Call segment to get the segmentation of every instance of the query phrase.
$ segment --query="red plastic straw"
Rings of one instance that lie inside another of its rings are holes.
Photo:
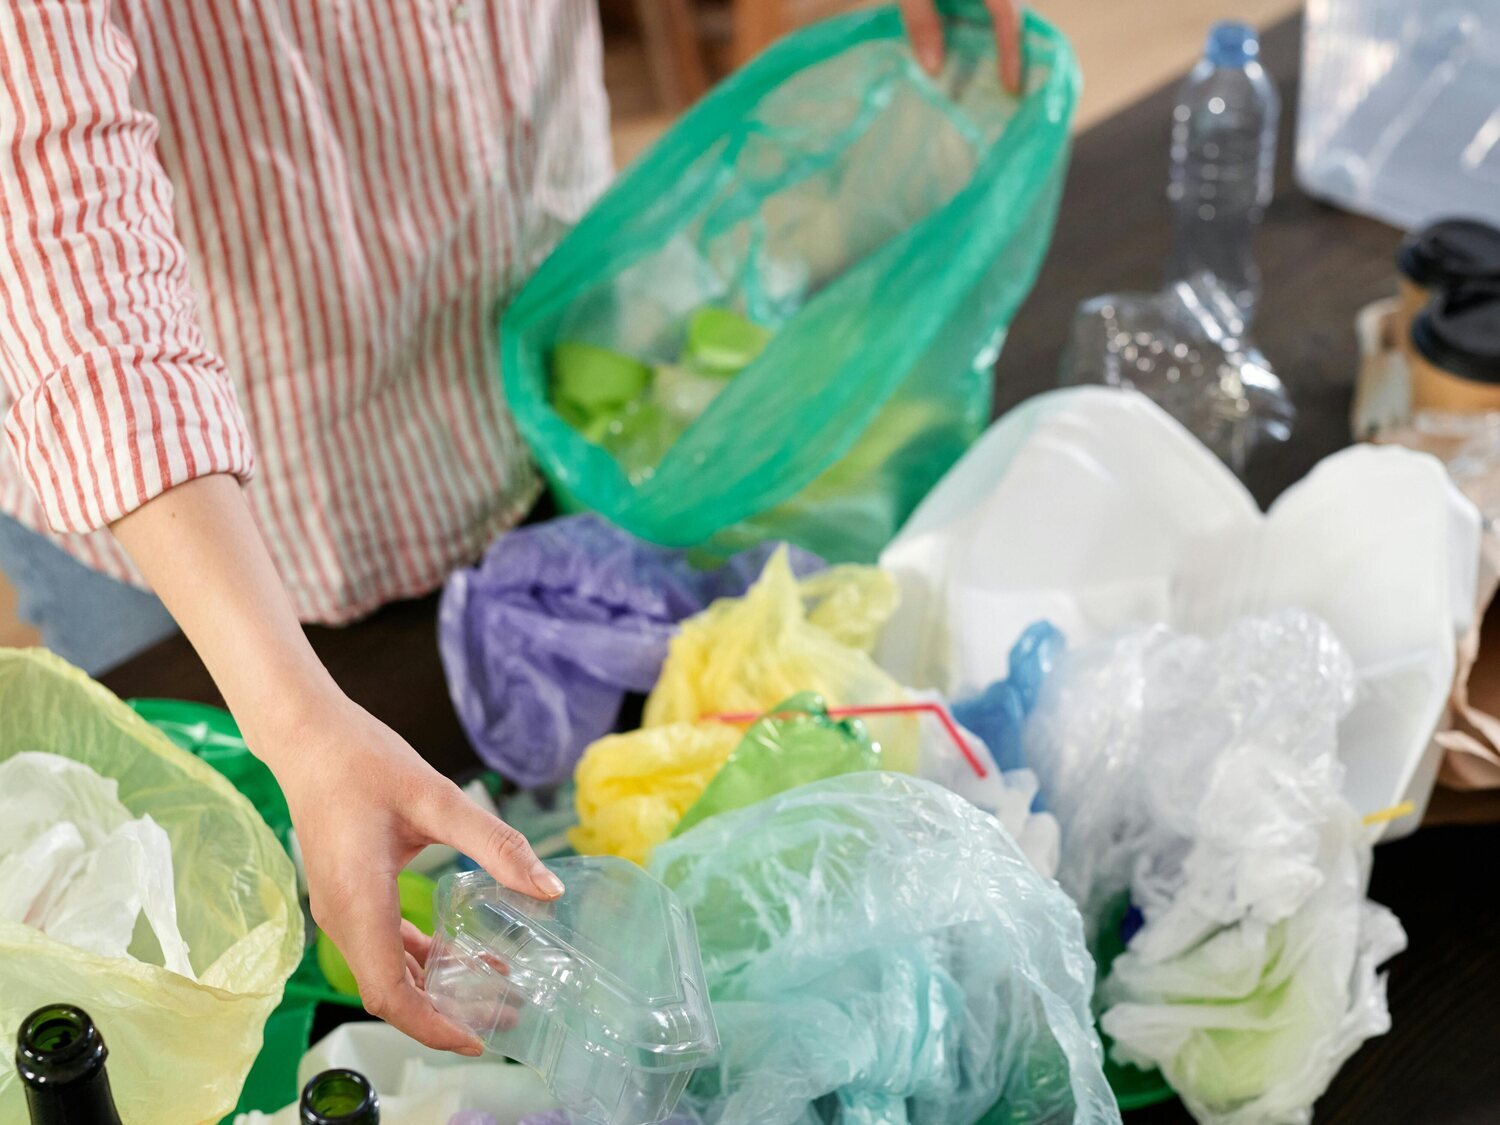
[[[909,703],[865,705],[830,708],[827,713],[834,718],[880,715],[926,713],[936,718],[979,778],[988,776],[984,764],[973,752],[945,707],[933,702],[913,702]],[[708,715],[703,718],[733,724],[747,724],[756,722],[764,716],[758,713],[741,712]]]

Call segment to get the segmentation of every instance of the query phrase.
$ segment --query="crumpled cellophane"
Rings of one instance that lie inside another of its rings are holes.
[[[980,1121],[1018,1125],[1086,1125],[1119,1120],[1089,1008],[1094,976],[1075,907],[1053,881],[1039,876],[996,820],[936,784],[889,771],[859,771],[806,785],[713,817],[655,849],[649,868],[692,910],[723,1049],[719,1067],[698,1072],[685,1099],[711,1125],[803,1125],[832,1120],[848,1125],[960,1125]]]
[[[31,1011],[47,1003],[74,1002],[90,1013],[109,1046],[111,1084],[123,1120],[158,1125],[189,1125],[216,1121],[233,1109],[245,1076],[261,1046],[261,1029],[303,951],[304,929],[289,858],[254,809],[220,774],[183,751],[77,669],[41,651],[0,650],[0,761],[25,751],[52,753],[80,762],[118,783],[118,797],[134,817],[148,816],[167,833],[173,854],[177,917],[198,982],[160,967],[161,951],[141,926],[126,958],[106,958],[60,943],[21,922],[0,922],[0,1041],[14,1043],[19,1023]],[[9,1051],[0,1053],[0,1121],[25,1120],[24,1094]]]
[[[1028,731],[1027,752],[1063,830],[1059,880],[1081,905],[1092,941],[1126,895],[1144,918],[1100,987],[1101,1023],[1119,1060],[1160,1069],[1199,1121],[1215,1125],[1277,1125],[1309,1122],[1313,1103],[1359,1044],[1390,1027],[1380,964],[1405,946],[1404,932],[1390,911],[1365,899],[1376,830],[1343,797],[1337,730],[1355,701],[1355,669],[1347,653],[1324,621],[1291,609],[1262,618],[1244,618],[1210,640],[1153,626],[1065,656]]]

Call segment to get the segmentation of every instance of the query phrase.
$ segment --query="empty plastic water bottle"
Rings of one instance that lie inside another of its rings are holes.
[[[1253,234],[1272,196],[1279,100],[1275,86],[1258,61],[1259,47],[1256,29],[1242,23],[1222,22],[1211,27],[1202,57],[1183,82],[1174,112],[1169,193],[1175,212],[1175,239],[1167,280],[1171,282],[1210,272],[1238,306],[1248,327],[1259,295],[1259,275],[1252,253]]]

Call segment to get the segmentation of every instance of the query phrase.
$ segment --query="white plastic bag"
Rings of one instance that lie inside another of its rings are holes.
[[[171,849],[167,835],[149,815],[134,819],[118,797],[118,783],[81,763],[53,754],[24,752],[0,763],[0,919],[27,924],[60,942],[105,957],[126,957],[139,916],[143,913],[162,951],[164,968],[195,980],[187,947],[178,928]]]
[[[935,693],[916,693],[916,701],[941,708],[947,723],[930,713],[921,719],[916,776],[941,785],[997,819],[1039,873],[1050,878],[1056,875],[1059,857],[1060,837],[1058,822],[1050,813],[1033,809],[1040,785],[1033,771],[1026,769],[1000,770],[985,742],[955,721],[940,696]],[[954,736],[964,744],[961,749]]]
[[[1064,830],[1059,880],[1079,904],[1096,938],[1125,895],[1145,919],[1099,987],[1102,1025],[1119,1060],[1160,1069],[1200,1121],[1214,1125],[1272,1125],[1310,1121],[1312,1104],[1360,1043],[1390,1027],[1380,964],[1405,946],[1404,935],[1393,914],[1365,899],[1374,834],[1342,795],[1336,733],[1356,694],[1353,664],[1326,625],[1304,614],[1287,610],[1267,618],[1240,620],[1211,641],[1154,627],[1067,656],[1029,730],[1027,750]]]
[[[1456,642],[1472,619],[1479,544],[1479,517],[1434,458],[1394,448],[1354,447],[1326,459],[1261,516],[1248,492],[1214,456],[1143,395],[1090,386],[1054,392],[1030,400],[998,421],[931,493],[880,559],[901,584],[901,601],[876,656],[901,682],[961,697],[1005,673],[1009,648],[1028,624],[1045,617],[1077,646],[1124,628],[1160,622],[1190,632],[1215,632],[1242,615],[1301,608],[1326,620],[1355,660],[1360,696],[1339,734],[1348,797],[1362,813],[1413,800],[1417,814],[1392,823],[1390,835],[1413,831],[1432,787],[1441,754],[1429,744],[1452,687]]]

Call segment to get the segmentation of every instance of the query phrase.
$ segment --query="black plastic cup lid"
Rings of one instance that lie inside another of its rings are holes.
[[[1443,371],[1468,379],[1491,384],[1500,384],[1500,281],[1470,283],[1441,292],[1426,305],[1413,323],[1411,334],[1412,344],[1423,357]]]
[[[1397,256],[1398,269],[1412,282],[1426,289],[1440,289],[1469,281],[1492,280],[1500,281],[1500,230],[1480,220],[1455,218],[1437,221],[1408,236],[1403,242]]]

